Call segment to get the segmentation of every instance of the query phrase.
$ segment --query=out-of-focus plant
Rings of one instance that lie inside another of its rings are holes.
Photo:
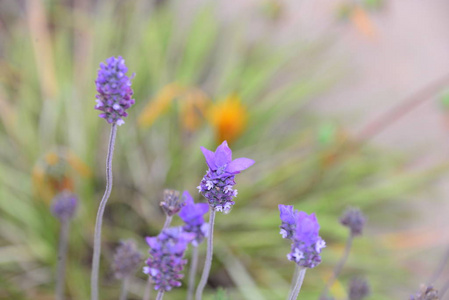
[[[104,220],[102,261],[113,261],[113,241],[130,238],[136,240],[140,249],[145,247],[141,237],[157,235],[164,220],[159,198],[163,188],[190,189],[197,186],[203,175],[200,144],[212,149],[220,138],[216,136],[217,128],[208,118],[209,109],[221,103],[220,99],[236,93],[246,113],[243,130],[236,134],[232,145],[236,156],[249,156],[259,162],[242,177],[239,200],[231,216],[218,222],[214,242],[217,255],[212,267],[204,298],[214,294],[213,287],[223,286],[229,299],[284,299],[289,287],[292,268],[285,260],[276,229],[279,222],[276,210],[278,202],[301,205],[301,210],[319,212],[322,237],[329,243],[322,264],[309,274],[308,286],[300,291],[304,298],[316,298],[325,278],[337,261],[345,232],[334,225],[341,208],[356,204],[374,220],[381,215],[384,225],[398,218],[385,219],[386,204],[420,188],[444,171],[445,165],[422,171],[408,171],[403,168],[405,160],[360,144],[364,136],[354,138],[342,127],[334,132],[346,134],[324,144],[317,141],[317,130],[325,122],[309,110],[306,104],[329,89],[343,75],[343,61],[329,55],[330,41],[321,39],[312,42],[294,41],[274,44],[268,33],[264,38],[249,38],[251,19],[239,19],[227,24],[219,15],[214,4],[193,6],[181,1],[152,2],[140,0],[120,1],[74,1],[69,5],[63,1],[1,1],[0,16],[7,26],[0,29],[0,232],[0,299],[46,299],[53,294],[59,226],[58,221],[49,217],[48,199],[62,187],[70,187],[80,196],[80,210],[73,223],[68,249],[66,290],[72,299],[88,299],[90,266],[95,215],[104,186],[104,166],[107,129],[91,108],[95,95],[94,79],[97,63],[107,57],[120,54],[127,58],[127,64],[138,76],[132,81],[136,99],[154,99],[154,106],[140,100],[133,109],[137,116],[148,112],[148,122],[130,118],[117,139],[114,170],[115,182]],[[392,286],[383,284],[387,274],[392,284],[404,282],[405,274],[387,254],[385,237],[360,238],[347,265],[348,275],[369,269],[374,299],[388,299]],[[93,176],[88,176],[68,162],[63,169],[68,171],[52,174],[54,159],[46,160],[46,154],[62,147],[72,153]],[[120,293],[105,262],[99,272],[109,288],[104,290],[104,298],[111,299]],[[37,188],[48,184],[50,193],[33,193],[33,172],[34,166],[52,178],[36,183]],[[169,100],[158,100],[158,93],[174,82],[187,90],[180,94],[172,93]],[[130,284],[129,295],[139,298],[147,280],[143,273]],[[173,290],[170,299],[182,299],[186,292]],[[222,134],[229,137],[232,131],[225,126]],[[323,157],[330,157],[330,163],[323,163]]]

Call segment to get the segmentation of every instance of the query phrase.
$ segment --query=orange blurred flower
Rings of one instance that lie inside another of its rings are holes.
[[[237,139],[243,132],[246,128],[248,117],[248,113],[246,107],[241,102],[240,97],[236,94],[232,94],[213,105],[210,109],[208,115],[208,122],[214,127],[217,141],[218,144],[225,140],[231,143]]]
[[[92,173],[89,167],[84,162],[68,149],[64,148],[60,148],[54,151],[50,151],[43,156],[36,164],[32,172],[32,180],[36,194],[49,203],[56,194],[64,190],[73,191],[74,188],[73,171],[84,177],[90,177]]]

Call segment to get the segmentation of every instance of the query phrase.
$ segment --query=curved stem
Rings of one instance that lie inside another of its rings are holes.
[[[126,300],[127,298],[127,294],[130,278],[131,277],[127,276],[123,279],[122,286],[122,288],[120,298],[120,300]]]
[[[172,216],[168,216],[167,215],[166,220],[162,229],[163,230],[164,230],[170,226],[172,220]]]
[[[65,270],[66,266],[67,252],[69,232],[69,227],[70,221],[68,219],[62,220],[61,219],[60,237],[58,249],[58,261],[56,283],[56,289],[55,300],[64,300],[65,298],[64,292],[65,284]]]
[[[207,282],[209,275],[212,263],[213,251],[213,232],[215,215],[215,211],[213,207],[210,207],[209,226],[209,233],[208,238],[207,251],[205,263],[203,270],[202,276],[197,288],[196,293],[195,299],[197,300],[201,300],[202,298],[202,294]]]
[[[157,296],[156,300],[162,300],[164,295],[164,291],[159,291]]]
[[[353,238],[354,238],[352,234],[351,233],[347,240],[344,254],[335,268],[332,275],[331,276],[328,281],[320,296],[320,300],[326,297],[328,292],[330,288],[333,284],[340,273],[343,267],[346,262],[349,255],[352,244]]]
[[[93,257],[92,262],[91,287],[91,300],[98,300],[98,283],[99,271],[101,248],[101,237],[102,221],[105,208],[108,199],[111,193],[112,187],[112,161],[116,136],[117,128],[117,124],[113,123],[111,129],[106,164],[106,187],[105,192],[100,203],[96,218],[94,241]]]
[[[305,268],[301,268],[301,266],[298,270],[297,278],[296,281],[292,287],[291,293],[289,297],[289,300],[295,300],[297,299],[300,292],[305,275],[307,269]]]
[[[192,252],[192,256],[190,264],[189,276],[188,287],[187,300],[191,300],[193,299],[193,295],[195,284],[195,279],[197,270],[198,258],[198,248],[197,246],[193,246]]]

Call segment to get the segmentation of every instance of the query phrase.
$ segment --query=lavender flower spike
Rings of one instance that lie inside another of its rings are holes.
[[[203,147],[201,149],[205,157],[209,169],[198,187],[198,189],[208,201],[210,206],[216,211],[229,212],[231,208],[235,203],[232,199],[237,196],[237,190],[233,189],[235,183],[234,176],[254,164],[253,160],[246,158],[238,158],[232,161],[232,152],[225,140],[220,146],[218,146],[215,152],[213,152]]]
[[[125,75],[128,70],[122,57],[118,56],[117,58],[111,57],[106,60],[106,64],[101,63],[98,72],[98,76],[96,82],[96,88],[98,93],[96,97],[96,104],[95,108],[103,112],[99,116],[105,119],[108,123],[120,125],[124,124],[123,118],[128,115],[126,111],[129,108],[136,102],[132,99],[133,91],[131,87],[131,81],[129,77]]]
[[[149,275],[154,283],[154,289],[162,292],[170,291],[172,288],[181,286],[181,282],[179,280],[184,277],[181,273],[187,261],[183,257],[189,243],[193,238],[193,234],[184,232],[181,227],[172,227],[165,229],[156,237],[147,237],[146,240],[150,248],[149,252],[151,256],[146,262],[147,266],[144,267],[143,272]]]
[[[320,252],[325,246],[324,240],[318,235],[320,227],[318,222],[314,213],[310,215],[301,211],[294,210],[292,206],[279,205],[280,217],[282,222],[281,229],[281,233],[283,237],[292,240],[291,251],[287,256],[289,260],[294,261],[297,265],[297,278],[293,280],[291,289],[288,300],[296,300],[300,291],[305,274],[307,268],[313,268],[321,262]]]
[[[70,221],[75,215],[78,203],[77,196],[68,191],[64,191],[54,197],[51,208],[52,214],[59,219],[61,225],[60,229],[58,253],[58,262],[56,279],[55,300],[64,300],[65,298],[64,294],[65,280],[65,270],[70,227]]]
[[[104,111],[99,116],[106,119],[108,123],[112,124],[109,141],[106,162],[106,187],[97,212],[95,227],[93,252],[92,261],[91,288],[91,300],[98,300],[99,296],[98,291],[98,284],[100,260],[101,248],[101,240],[102,222],[105,209],[107,202],[112,190],[112,161],[117,130],[117,126],[124,124],[123,118],[127,116],[126,110],[135,102],[131,97],[133,93],[131,86],[131,81],[125,74],[127,71],[123,58],[119,56],[118,58],[112,57],[107,59],[107,65],[101,63],[96,84],[98,93],[97,98],[97,104],[95,108]]]
[[[225,140],[214,152],[202,147],[201,148],[207,164],[209,168],[206,174],[201,181],[200,185],[197,187],[200,193],[208,200],[210,208],[208,242],[206,260],[204,266],[202,275],[196,291],[196,300],[201,300],[203,291],[206,285],[212,263],[213,247],[213,231],[215,216],[215,212],[220,211],[228,214],[232,206],[236,203],[232,200],[237,196],[237,190],[233,189],[235,182],[235,175],[246,169],[254,164],[253,160],[246,158],[242,158],[232,159],[232,152]]]
[[[130,279],[135,272],[141,264],[142,260],[142,255],[137,249],[135,242],[131,240],[127,241],[122,241],[116,249],[112,266],[113,271],[116,278],[122,280],[122,289],[121,294],[119,300],[126,300],[128,289]]]
[[[52,214],[56,217],[61,221],[64,221],[72,219],[75,213],[78,204],[78,200],[76,196],[68,191],[64,191],[54,197],[51,208]]]

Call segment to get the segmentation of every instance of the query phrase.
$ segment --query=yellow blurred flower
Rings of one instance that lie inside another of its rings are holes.
[[[353,24],[358,31],[367,37],[372,39],[377,37],[377,30],[375,25],[368,13],[362,7],[358,6],[354,6],[350,14],[350,19]]]
[[[64,190],[68,190],[73,191],[74,188],[73,171],[77,174],[83,177],[90,177],[92,173],[89,167],[78,157],[71,151],[65,148],[60,148],[54,151],[50,151],[44,155],[36,164],[32,172],[32,176],[33,186],[37,195],[48,203],[49,203],[56,194]]]
[[[213,105],[210,109],[208,115],[208,121],[214,128],[218,144],[225,140],[231,143],[237,139],[243,132],[246,128],[248,117],[248,113],[246,107],[241,102],[240,97],[236,94],[232,94]]]
[[[138,119],[138,123],[141,127],[146,128],[152,126],[157,119],[159,117],[167,111],[173,104],[174,100],[178,99],[180,110],[180,119],[184,129],[188,131],[195,131],[202,123],[210,100],[204,92],[197,88],[193,87],[186,87],[182,86],[177,83],[172,83],[163,87],[156,95],[153,99],[148,102]]]
[[[174,99],[179,96],[184,89],[183,87],[176,83],[172,83],[163,87],[156,95],[153,99],[149,101],[138,118],[138,124],[142,127],[146,128],[152,126],[155,121],[159,116],[167,111],[171,104]]]

